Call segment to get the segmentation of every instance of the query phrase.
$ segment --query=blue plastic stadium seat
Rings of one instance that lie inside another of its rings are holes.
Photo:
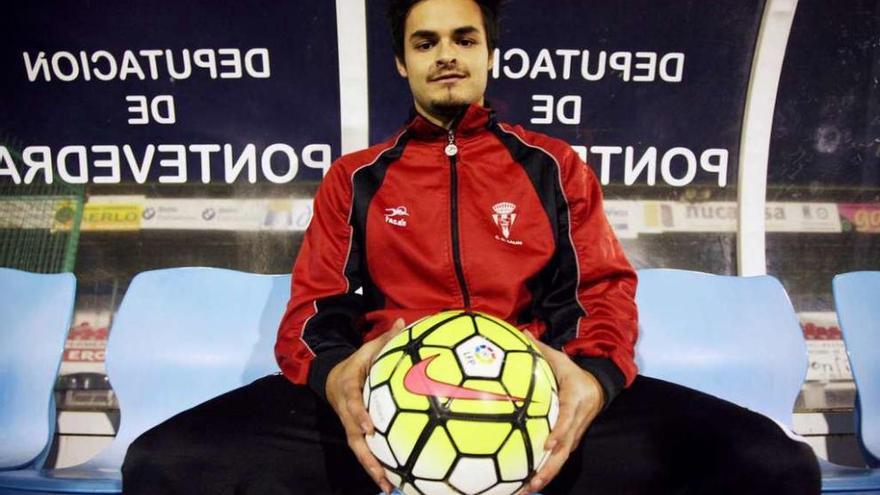
[[[640,270],[637,297],[640,325],[640,337],[637,346],[637,360],[642,374],[681,384],[719,397],[763,414],[791,429],[793,406],[806,374],[806,347],[798,321],[786,292],[780,283],[771,276],[747,277],[721,276],[689,271],[664,269]]]
[[[880,423],[880,303],[880,272],[863,271],[837,275],[833,280],[833,290],[839,321],[848,352],[855,382],[857,386],[856,417],[856,429],[865,460],[873,469],[857,469],[840,466],[826,466],[829,474],[824,480],[823,489],[828,492],[844,492],[853,493],[857,488],[862,493],[880,493]]]
[[[0,493],[117,493],[121,491],[120,467],[128,445],[144,431],[179,412],[266,375],[277,371],[273,350],[277,327],[289,296],[290,275],[259,275],[212,268],[178,268],[143,272],[133,279],[113,322],[108,343],[106,363],[110,380],[120,404],[121,416],[120,430],[112,443],[94,458],[82,465],[63,469],[35,469],[0,474]]]
[[[858,427],[859,435],[866,459],[871,467],[880,467],[880,271],[864,271],[843,274],[836,276],[833,281],[833,288],[839,321],[850,359],[851,366],[858,391]]]
[[[72,274],[38,274],[0,267],[0,470],[25,468],[34,463],[47,451],[54,421],[54,404],[52,392],[71,321],[77,282]]]
[[[666,269],[640,270],[637,298],[641,333],[637,348],[637,359],[641,373],[681,384],[725,399],[766,415],[791,430],[793,405],[806,373],[806,349],[798,319],[783,286],[773,276],[735,277]],[[876,473],[865,469],[836,465],[821,459],[823,493],[879,494]]]

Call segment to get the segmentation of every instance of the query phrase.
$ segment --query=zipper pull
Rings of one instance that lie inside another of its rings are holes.
[[[450,157],[457,155],[458,151],[458,148],[455,142],[454,132],[451,130],[449,130],[448,135],[448,143],[444,150],[446,155]]]

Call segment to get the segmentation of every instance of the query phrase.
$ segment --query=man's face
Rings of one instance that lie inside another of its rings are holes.
[[[404,61],[396,59],[399,73],[408,80],[417,109],[422,113],[445,121],[469,103],[482,103],[491,64],[481,10],[474,0],[422,0],[411,9],[405,21],[404,38]]]

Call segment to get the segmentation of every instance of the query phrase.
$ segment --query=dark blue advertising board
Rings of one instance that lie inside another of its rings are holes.
[[[565,1],[546,3],[507,1],[501,20],[501,36],[486,97],[501,119],[567,140],[594,168],[603,184],[680,187],[697,184],[734,191],[742,120],[753,55],[763,9],[761,0],[687,1],[640,0],[627,2]],[[385,138],[401,125],[412,103],[405,82],[396,72],[385,17],[386,1],[368,2],[370,117],[370,139],[375,142]]]
[[[3,113],[0,131],[0,181],[17,185],[61,181],[75,184],[158,183],[278,183],[319,179],[340,150],[339,80],[335,2],[328,0],[303,2],[235,1],[154,2],[94,2],[76,0],[64,2],[20,2],[6,9],[0,54],[0,90]]]

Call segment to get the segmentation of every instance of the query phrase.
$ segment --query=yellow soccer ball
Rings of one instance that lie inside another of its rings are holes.
[[[388,479],[407,495],[492,495],[513,494],[523,486],[547,458],[543,445],[556,421],[558,410],[557,383],[549,365],[528,337],[505,321],[483,313],[463,311],[447,311],[416,321],[385,345],[376,357],[364,387],[364,401],[377,431],[366,439],[371,451],[383,465]]]

